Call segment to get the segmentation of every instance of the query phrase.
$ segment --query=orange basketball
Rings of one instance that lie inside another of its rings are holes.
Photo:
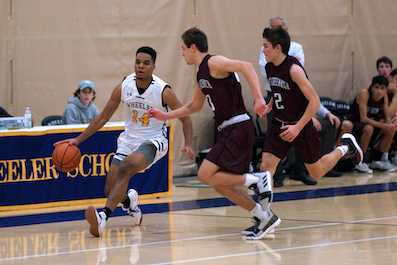
[[[72,171],[79,165],[81,157],[81,153],[78,147],[74,145],[70,145],[69,143],[63,143],[56,146],[52,154],[52,159],[53,163],[58,170],[64,172],[68,172]]]

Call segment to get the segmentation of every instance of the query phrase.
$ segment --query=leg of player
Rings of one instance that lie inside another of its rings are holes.
[[[249,188],[253,190],[258,197],[259,204],[250,212],[254,214],[254,225],[248,228],[241,233],[246,234],[246,239],[250,240],[263,238],[266,234],[270,233],[274,233],[274,228],[280,224],[281,220],[270,210],[270,206],[273,199],[272,182],[272,177],[269,171],[251,174],[246,174],[246,181],[245,185],[248,185]],[[265,213],[266,218],[259,218],[254,213],[260,209]],[[249,182],[252,175],[259,178],[259,181],[255,183],[251,183]]]
[[[281,220],[270,209],[270,205],[272,201],[273,197],[272,184],[272,176],[271,174],[275,172],[280,159],[270,153],[262,153],[262,159],[261,170],[263,172],[251,174],[246,174],[246,182],[244,185],[248,187],[253,190],[258,197],[262,210],[267,213],[267,217],[264,221],[254,215],[253,221],[254,225],[242,231],[243,234],[247,235],[247,239],[259,239],[263,238],[266,234],[270,233],[274,233],[274,228],[280,224]],[[251,177],[257,177],[258,180],[255,184],[255,180]]]
[[[321,157],[317,162],[310,164],[305,164],[310,174],[313,178],[318,179],[324,176],[327,172],[333,168],[342,157],[346,156],[346,158],[351,160],[354,165],[358,165],[362,163],[363,159],[363,152],[361,148],[357,142],[355,137],[351,133],[346,133],[342,135],[341,142],[337,148],[331,152]]]
[[[92,206],[88,207],[85,213],[86,219],[90,225],[90,233],[95,236],[99,237],[101,234],[106,224],[108,218],[117,206],[119,202],[124,202],[123,204],[127,205],[126,197],[130,204],[129,207],[124,207],[133,218],[136,225],[140,224],[142,220],[142,215],[137,203],[138,199],[138,195],[136,191],[132,189],[126,194],[130,178],[142,169],[146,168],[147,164],[145,156],[139,153],[133,153],[123,159],[119,166],[119,168],[115,177],[114,185],[112,179],[108,183],[109,185],[113,184],[110,190],[107,202],[102,211],[98,211]],[[108,177],[114,178],[113,175]]]
[[[271,177],[269,172],[250,174],[234,174],[223,171],[222,172],[218,166],[206,159],[205,158],[199,170],[198,175],[199,179],[205,184],[212,185],[217,192],[232,202],[249,211],[253,214],[253,216],[259,219],[260,223],[255,231],[255,234],[248,239],[258,239],[262,238],[270,231],[279,224],[281,220],[272,221],[272,225],[268,225],[274,214],[269,209],[270,203],[272,198]],[[244,185],[254,190],[261,204],[257,203],[244,191],[237,185]]]

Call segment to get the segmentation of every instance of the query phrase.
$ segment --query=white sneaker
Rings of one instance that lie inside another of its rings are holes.
[[[383,171],[391,172],[397,170],[397,166],[396,166],[392,164],[388,161],[372,161],[370,165],[371,168],[373,169],[377,169]]]
[[[122,210],[126,211],[133,219],[134,223],[138,226],[141,224],[142,220],[142,213],[140,209],[137,204],[138,202],[138,194],[136,190],[132,189],[130,189],[127,193],[128,198],[129,196],[130,202],[130,206],[127,208],[123,206],[122,205]]]
[[[259,178],[258,183],[253,184],[249,186],[249,189],[253,190],[258,197],[258,201],[261,205],[263,210],[266,211],[268,210],[268,206],[272,201],[273,197],[272,186],[272,179],[271,175],[269,171],[265,171],[267,172],[259,172],[252,174]]]
[[[85,217],[88,222],[90,225],[90,233],[95,236],[98,237],[100,236],[106,224],[106,215],[102,210],[99,214],[97,211],[94,206],[90,206],[86,209],[85,213]]]
[[[396,166],[397,166],[397,155],[396,155],[391,159],[391,163]]]
[[[248,240],[256,240],[261,239],[268,233],[276,227],[281,223],[281,219],[276,216],[272,211],[270,211],[271,215],[271,217],[266,220],[260,220],[260,222],[257,227],[255,227],[254,231],[246,236],[247,241]]]
[[[361,173],[373,173],[373,170],[369,168],[367,164],[366,163],[362,163],[360,164],[359,164],[355,166],[355,170],[356,170]]]

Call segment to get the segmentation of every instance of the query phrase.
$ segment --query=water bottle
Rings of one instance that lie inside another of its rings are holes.
[[[249,173],[254,173],[254,168],[252,162],[250,162],[249,167]]]
[[[29,107],[27,107],[24,115],[25,121],[25,128],[32,128],[32,114]]]

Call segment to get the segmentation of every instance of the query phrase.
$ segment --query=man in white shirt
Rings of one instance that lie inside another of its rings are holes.
[[[293,41],[291,41],[289,51],[288,50],[288,55],[295,57],[300,63],[303,67],[304,66],[305,58],[303,50],[302,45]],[[270,88],[269,84],[267,80],[267,74],[266,76],[265,66],[267,63],[266,58],[263,52],[262,53],[263,47],[262,45],[260,53],[259,62],[259,63],[261,74],[265,79],[266,80],[265,89],[267,92],[271,91]],[[270,27],[275,27],[280,26],[286,30],[287,32],[288,30],[287,22],[284,17],[279,16],[275,16],[270,19],[269,23]]]

